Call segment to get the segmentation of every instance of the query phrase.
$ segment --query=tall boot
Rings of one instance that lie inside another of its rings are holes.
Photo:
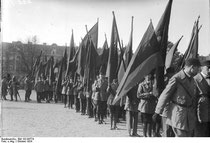
[[[145,123],[143,123],[143,136],[146,137],[147,137],[147,124]]]

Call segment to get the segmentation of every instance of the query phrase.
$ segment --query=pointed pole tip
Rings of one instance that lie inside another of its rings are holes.
[[[202,26],[201,24],[198,30],[199,30],[203,27]]]

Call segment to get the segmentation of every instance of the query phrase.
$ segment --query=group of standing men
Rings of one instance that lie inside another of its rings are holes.
[[[81,115],[88,115],[89,118],[94,118],[96,122],[97,120],[99,124],[106,124],[105,120],[103,119],[105,118],[109,115],[110,115],[111,121],[111,129],[117,129],[116,122],[119,122],[118,118],[119,106],[116,106],[112,105],[112,102],[116,93],[116,90],[118,86],[118,83],[116,79],[112,80],[114,81],[109,86],[107,78],[101,73],[90,87],[86,84],[83,84],[82,80],[81,80],[78,76],[74,82],[72,78],[68,77],[62,82],[62,95],[64,98],[64,108],[68,107],[72,109],[75,108],[76,112],[81,112]]]
[[[210,61],[208,60],[201,62],[197,59],[192,58],[185,61],[185,65],[183,69],[177,73],[172,68],[168,69],[165,79],[165,88],[159,97],[154,91],[155,81],[154,73],[148,74],[143,81],[135,86],[127,93],[124,109],[126,112],[126,121],[128,132],[130,136],[140,136],[137,134],[138,118],[138,113],[141,112],[141,120],[143,128],[143,137],[149,137],[153,136],[158,137],[160,136],[160,128],[162,128],[163,132],[162,136],[167,137],[210,137]],[[74,82],[72,78],[68,77],[62,82],[62,91],[61,91],[64,101],[64,107],[74,108],[77,112],[81,112],[81,115],[86,115],[90,118],[94,117],[98,124],[102,124],[105,123],[104,118],[110,116],[111,129],[117,129],[117,123],[119,119],[120,104],[113,105],[112,103],[116,95],[116,92],[118,85],[117,79],[114,79],[110,85],[107,79],[104,75],[100,74],[91,87],[85,86],[79,76]],[[39,78],[34,87],[37,93],[37,102],[41,102],[41,100],[46,100],[48,102],[53,99],[53,94],[56,101],[55,82],[51,87],[47,78],[42,77]],[[2,81],[2,98],[6,100],[7,91],[11,96],[12,101],[14,96],[17,102],[18,88],[18,83],[15,76],[9,80],[5,76]],[[33,83],[28,75],[25,80],[25,102],[29,101]]]
[[[158,137],[160,136],[160,128],[162,128],[163,132],[162,136],[167,137],[210,137],[210,72],[210,62],[209,60],[201,62],[197,59],[192,58],[186,61],[183,69],[175,74],[175,70],[172,68],[168,69],[165,80],[166,86],[160,96],[156,94],[154,86],[155,86],[154,73],[150,73],[149,75],[145,76],[145,80],[134,87],[127,94],[126,104],[125,108],[127,113],[127,119],[128,133],[134,135],[138,136],[137,132],[138,116],[138,112],[142,113],[141,114],[141,118],[143,129],[143,137],[149,137],[153,136]]]
[[[30,97],[33,89],[33,86],[37,93],[37,102],[41,102],[41,99],[50,99],[51,96],[50,96],[52,92],[49,91],[50,87],[47,80],[41,80],[44,78],[39,78],[35,85],[32,79],[29,75],[26,75],[24,79],[24,84],[25,96],[25,100],[23,101],[27,102],[31,101]],[[18,101],[18,96],[20,101],[21,99],[21,98],[18,91],[20,87],[20,83],[15,75],[14,77],[13,75],[12,79],[9,73],[6,78],[6,76],[3,77],[1,90],[2,92],[2,98],[3,100],[7,100],[7,96],[9,93],[10,97],[10,101],[13,101],[13,96],[15,99],[15,101]],[[45,100],[48,102],[49,102],[49,100]]]
[[[154,72],[147,75],[143,81],[135,86],[127,93],[124,110],[126,111],[126,122],[129,136],[139,136],[137,133],[138,119],[138,115],[140,111],[143,130],[143,137],[161,137],[160,131],[161,127],[163,131],[162,136],[169,137],[201,137],[199,136],[209,137],[210,121],[210,68],[210,61],[201,62],[197,59],[192,58],[187,60],[183,69],[176,74],[173,68],[167,69],[167,73],[165,77],[165,88],[159,97],[155,91],[156,80]],[[119,102],[115,105],[111,105],[115,97],[118,84],[117,79],[114,79],[110,85],[107,79],[104,75],[100,74],[93,84],[91,89],[84,86],[79,78],[74,84],[70,78],[69,82],[64,81],[62,85],[66,92],[63,92],[66,97],[65,99],[69,99],[68,107],[73,108],[72,105],[75,105],[76,112],[80,111],[82,115],[88,114],[90,118],[95,116],[95,120],[100,124],[105,123],[104,119],[108,114],[110,117],[111,129],[118,129],[117,126],[119,110],[120,106]],[[66,107],[67,102],[64,102]]]
[[[49,82],[49,78],[44,76],[40,76],[42,77],[38,77],[37,81],[34,86],[34,88],[37,94],[37,102],[40,103],[41,103],[42,100],[46,102],[46,103],[50,103],[50,102],[53,98],[53,82],[51,85]]]
[[[10,101],[13,101],[13,96],[15,99],[15,101],[18,101],[18,96],[20,99],[20,96],[18,90],[20,84],[19,83],[16,77],[17,76],[13,76],[11,79],[11,77],[8,73],[7,77],[5,76],[3,77],[1,89],[1,97],[3,100],[7,100],[7,94],[11,95],[10,96]]]
[[[176,137],[210,137],[209,131],[210,127],[210,61],[205,61],[200,63],[198,59],[190,59],[185,62],[185,67],[180,71],[170,78],[170,79],[164,90],[161,94],[158,100],[157,105],[155,109],[155,113],[153,116],[154,120],[157,121],[161,114],[165,116],[166,121],[167,129],[172,130]],[[201,70],[199,69],[201,65]],[[166,134],[167,136],[167,131]]]

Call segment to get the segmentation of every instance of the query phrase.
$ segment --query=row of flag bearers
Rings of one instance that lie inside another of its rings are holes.
[[[155,85],[155,75],[153,71],[145,77],[143,81],[137,84],[127,93],[124,109],[126,112],[126,122],[129,136],[139,136],[137,130],[139,113],[141,115],[141,119],[144,137],[160,136],[171,137],[210,137],[209,128],[210,130],[210,61],[207,60],[200,63],[198,59],[191,58],[186,61],[183,69],[176,74],[174,68],[169,68],[165,77],[165,88],[159,97],[157,95],[154,87]],[[62,84],[62,95],[57,95],[54,89],[55,83],[53,87],[47,87],[46,84],[47,78],[40,77],[34,87],[37,94],[37,102],[41,103],[41,99],[47,102],[54,100],[56,102],[59,96],[63,98],[64,106],[74,110],[84,115],[88,115],[89,118],[94,118],[100,124],[106,123],[104,119],[110,116],[110,129],[118,129],[117,124],[119,121],[120,103],[112,104],[116,96],[117,89],[119,85],[116,78],[109,86],[108,79],[101,73],[92,85],[91,90],[87,91],[79,77],[74,82],[72,78],[66,78]],[[2,79],[2,98],[6,100],[7,91],[8,89],[12,101],[14,95],[16,102],[17,100],[16,94],[18,93],[18,83],[14,76],[8,83],[5,78]],[[33,84],[28,76],[25,78],[25,101],[30,101],[30,96]]]
[[[162,136],[171,137],[209,137],[209,119],[210,114],[209,110],[210,84],[210,61],[205,61],[200,64],[198,59],[191,58],[186,61],[183,69],[176,74],[173,68],[168,69],[165,78],[165,88],[159,98],[155,90],[155,75],[153,71],[145,77],[143,81],[134,86],[127,94],[124,109],[126,112],[126,122],[129,136],[138,136],[137,129],[139,112],[140,112],[143,131],[143,137],[151,137],[153,136],[158,137]],[[95,117],[93,118],[100,124],[105,123],[104,119],[109,115],[110,117],[111,129],[118,129],[117,124],[119,120],[120,103],[112,104],[116,96],[117,88],[119,85],[116,78],[109,86],[108,79],[102,74],[100,74],[93,84],[91,90],[87,91],[83,85],[79,77],[74,85],[72,78],[65,84],[66,81],[63,82],[63,90],[69,88],[65,91],[72,90],[69,95],[67,91],[63,94],[69,98],[68,107],[72,109],[74,104],[75,110],[83,115],[87,114],[89,118]],[[64,102],[65,108],[67,102],[65,101]],[[161,129],[164,131],[160,134]],[[63,99],[66,100],[66,97]]]

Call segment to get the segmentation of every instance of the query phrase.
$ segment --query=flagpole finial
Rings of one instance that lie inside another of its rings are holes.
[[[131,20],[132,24],[133,26],[133,22],[134,16],[132,16],[132,22]]]
[[[198,30],[199,30],[203,27],[202,26],[201,24]]]
[[[115,15],[113,10],[112,13],[114,15]]]
[[[88,30],[87,25],[85,25],[86,29],[87,34],[88,32]]]

